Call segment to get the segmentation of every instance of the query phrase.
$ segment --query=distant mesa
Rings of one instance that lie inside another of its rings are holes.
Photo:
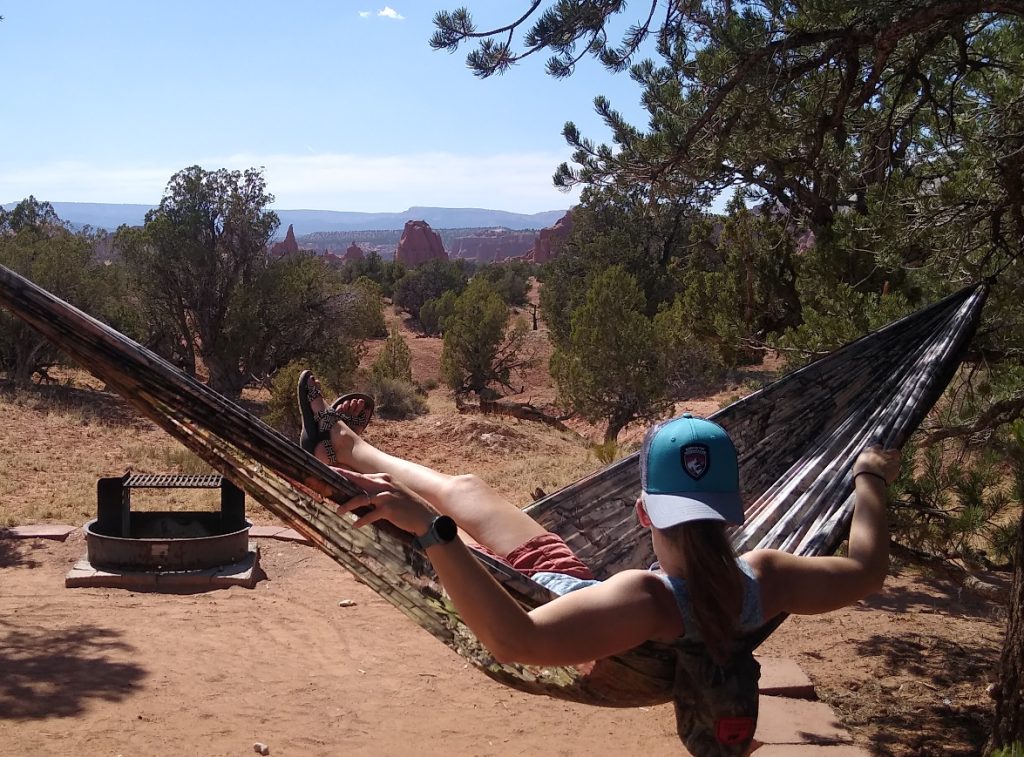
[[[419,206],[396,212],[366,212],[275,209],[283,229],[292,224],[297,237],[319,232],[347,232],[373,230],[385,230],[400,231],[405,221],[411,218],[422,219],[436,229],[483,229],[499,227],[516,230],[536,229],[551,225],[563,214],[563,209],[526,214],[477,208],[446,208],[427,206]],[[60,217],[75,229],[87,225],[97,229],[116,230],[120,225],[140,226],[144,223],[145,215],[154,206],[138,204],[86,203],[60,202],[47,197]],[[17,202],[4,203],[3,208],[10,210]]]
[[[272,256],[277,257],[297,253],[299,248],[292,225],[290,223],[284,240],[271,246],[270,253]]]
[[[416,220],[410,220],[405,223],[404,229],[395,254],[395,260],[407,267],[417,267],[431,260],[448,260],[448,256],[445,250],[440,236],[434,232],[426,221]]]
[[[521,257],[532,248],[538,235],[537,231],[516,231],[501,228],[490,229],[470,235],[457,237],[452,243],[449,253],[452,259],[464,259],[481,263],[499,262],[513,258]]]
[[[346,262],[351,261],[362,260],[365,256],[364,251],[353,241],[351,245],[346,250],[342,260]]]
[[[539,265],[547,262],[555,257],[571,232],[573,227],[572,211],[570,210],[552,226],[541,230],[538,235],[533,247],[525,256],[525,260],[531,263]]]

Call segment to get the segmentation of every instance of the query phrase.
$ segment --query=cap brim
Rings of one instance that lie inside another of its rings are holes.
[[[686,522],[700,520],[714,520],[723,521],[736,525],[742,524],[745,518],[742,501],[737,492],[703,492],[698,500],[689,493],[677,493],[659,494],[643,492],[642,497],[645,508],[652,523],[656,528],[664,529]]]

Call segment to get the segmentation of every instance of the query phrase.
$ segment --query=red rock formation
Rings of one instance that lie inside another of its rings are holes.
[[[449,260],[439,235],[433,231],[426,221],[407,221],[395,254],[395,260],[408,267],[415,267],[434,259]]]
[[[342,259],[345,261],[356,260],[360,260],[364,258],[364,251],[353,241],[351,245],[347,249]]]
[[[270,255],[277,257],[289,254],[297,253],[299,250],[292,225],[289,225],[284,241],[275,244],[270,247]]]
[[[485,263],[501,261],[522,256],[531,249],[538,235],[536,231],[514,231],[502,228],[488,230],[472,235],[456,238],[452,243],[450,258],[460,258]]]
[[[530,263],[542,264],[550,260],[558,254],[560,248],[572,230],[573,224],[570,210],[552,226],[541,230],[533,247],[524,258]]]

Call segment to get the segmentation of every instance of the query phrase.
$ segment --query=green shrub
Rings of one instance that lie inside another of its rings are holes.
[[[421,308],[427,301],[439,298],[447,291],[454,291],[457,295],[465,289],[468,278],[468,265],[465,261],[457,260],[453,261],[433,260],[418,267],[410,270],[396,283],[393,297],[394,305],[412,316],[415,320],[419,320]]]
[[[720,384],[724,377],[728,366],[736,362],[735,356],[725,354],[717,341],[704,338],[692,329],[693,323],[698,320],[685,298],[677,297],[670,307],[664,307],[654,318],[655,335],[660,354],[663,359],[668,380],[677,396],[686,396],[705,391]]]
[[[456,293],[450,290],[443,293],[440,297],[429,300],[421,307],[419,321],[425,334],[435,336],[442,334],[445,329],[445,322],[454,312],[457,299]]]
[[[476,276],[486,279],[509,306],[524,305],[527,301],[527,297],[530,287],[529,278],[532,270],[528,263],[516,261],[510,261],[499,264],[485,266],[477,272]]]
[[[55,295],[89,311],[115,311],[113,304],[118,298],[106,284],[107,272],[92,260],[92,247],[95,240],[88,232],[72,233],[59,218],[49,203],[39,202],[30,196],[8,212],[0,208],[0,263],[24,276]],[[66,360],[54,345],[25,323],[0,308],[0,370],[18,385],[28,385],[34,375],[45,376],[47,369]]]
[[[406,269],[401,263],[393,262],[385,262],[377,252],[371,252],[362,258],[357,260],[346,261],[340,268],[341,277],[347,283],[357,282],[361,279],[369,280],[378,285],[383,296],[389,298],[393,295],[395,283],[405,275]]]
[[[377,382],[387,379],[398,380],[408,383],[412,383],[411,352],[405,340],[397,329],[392,329],[385,343],[384,348],[378,356],[371,369],[371,381]]]
[[[519,375],[530,361],[530,356],[525,356],[525,324],[517,322],[508,328],[509,314],[508,307],[485,278],[474,278],[467,289],[456,299],[454,312],[445,319],[445,332],[441,360],[442,375],[447,385],[457,393],[474,392],[480,396],[494,385],[510,390],[513,373]]]
[[[644,314],[645,305],[644,296],[634,277],[617,265],[594,277],[583,303],[572,313],[570,335],[564,347],[556,348],[550,362],[551,373],[557,384],[560,398],[583,418],[591,423],[606,422],[604,441],[614,441],[623,427],[637,420],[654,420],[670,406],[668,372],[656,346],[658,337],[654,322]]]
[[[376,403],[376,414],[382,418],[393,420],[406,420],[427,412],[426,404],[414,385],[409,382],[388,378],[371,380],[370,391],[374,396]]]
[[[354,336],[360,339],[386,337],[388,332],[383,313],[383,291],[380,285],[366,277],[361,277],[352,286],[352,292],[355,296],[351,298],[351,302],[344,315],[349,321],[350,329]]]

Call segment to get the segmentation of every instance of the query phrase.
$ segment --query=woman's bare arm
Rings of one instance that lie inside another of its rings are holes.
[[[855,478],[855,508],[850,532],[847,556],[802,557],[775,550],[755,550],[743,555],[758,577],[761,588],[762,607],[766,619],[782,612],[796,614],[818,614],[842,608],[881,589],[887,572],[889,537],[886,519],[886,485],[895,480],[899,470],[900,459],[898,451],[869,448],[860,455],[854,469],[854,473],[865,472]]]
[[[445,589],[466,624],[499,661],[549,665],[577,664],[618,653],[652,638],[669,638],[682,632],[677,613],[666,612],[666,598],[673,600],[658,578],[646,571],[626,571],[598,585],[573,592],[527,612],[487,571],[458,538],[450,543],[431,546],[426,551]],[[370,504],[373,510],[355,522],[359,527],[384,518],[410,533],[423,534],[428,530],[435,513],[425,501],[387,476],[345,473],[354,483],[368,493],[341,506],[338,512],[346,512]]]

